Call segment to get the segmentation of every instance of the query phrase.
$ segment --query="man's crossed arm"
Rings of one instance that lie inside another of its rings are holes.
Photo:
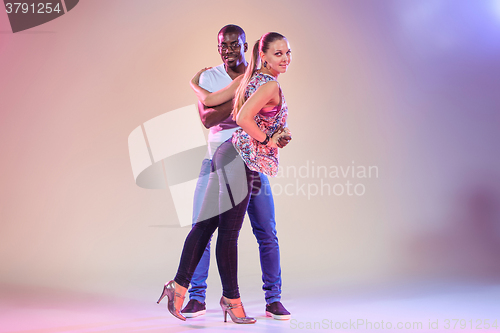
[[[233,105],[233,99],[224,103],[214,107],[208,107],[203,104],[198,100],[198,109],[201,120],[203,124],[207,129],[216,125],[217,125],[224,120],[229,117],[232,111]]]

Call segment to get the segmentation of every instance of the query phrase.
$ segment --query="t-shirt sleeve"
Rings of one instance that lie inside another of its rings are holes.
[[[206,74],[206,72],[203,72],[200,77],[199,82],[199,86],[206,90],[210,92],[213,92],[211,76]]]

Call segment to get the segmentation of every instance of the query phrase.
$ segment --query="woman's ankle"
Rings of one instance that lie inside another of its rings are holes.
[[[175,283],[175,292],[181,294],[179,295],[185,296],[186,292],[187,292],[187,288],[184,287],[174,281]]]
[[[224,296],[223,296],[225,300],[227,303],[236,304],[240,304],[241,302],[241,297],[235,299],[231,299]]]
[[[181,297],[174,297],[175,301],[175,306],[177,309],[181,309],[183,305],[186,292],[187,292],[187,288],[184,287],[180,285],[174,281],[175,283],[175,293],[181,295]]]
[[[246,314],[242,305],[241,298],[241,297],[234,299],[230,299],[226,297],[224,297],[227,304],[231,304],[233,306],[231,310],[237,317],[246,317]]]

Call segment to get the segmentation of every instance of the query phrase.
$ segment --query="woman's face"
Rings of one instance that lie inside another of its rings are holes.
[[[262,61],[266,61],[268,65],[267,66],[268,70],[270,68],[271,72],[278,74],[281,73],[285,73],[291,61],[291,50],[288,42],[285,38],[280,40],[277,40],[269,44],[269,48],[265,54],[261,54]]]

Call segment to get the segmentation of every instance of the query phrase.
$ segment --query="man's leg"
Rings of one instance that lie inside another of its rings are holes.
[[[186,306],[181,312],[187,317],[194,317],[205,314],[206,310],[205,305],[206,289],[207,287],[206,280],[208,276],[210,260],[210,240],[207,246],[191,280],[191,287],[188,291],[190,300]],[[202,206],[208,183],[208,179],[211,169],[211,161],[204,158],[195,191],[193,205],[193,225],[197,222]]]
[[[291,314],[280,304],[281,294],[281,272],[279,247],[276,228],[274,203],[270,185],[266,175],[260,173],[260,184],[254,182],[254,187],[248,208],[248,213],[251,223],[253,231],[259,245],[260,258],[262,273],[263,287],[267,304],[266,309],[275,319],[289,319]]]

